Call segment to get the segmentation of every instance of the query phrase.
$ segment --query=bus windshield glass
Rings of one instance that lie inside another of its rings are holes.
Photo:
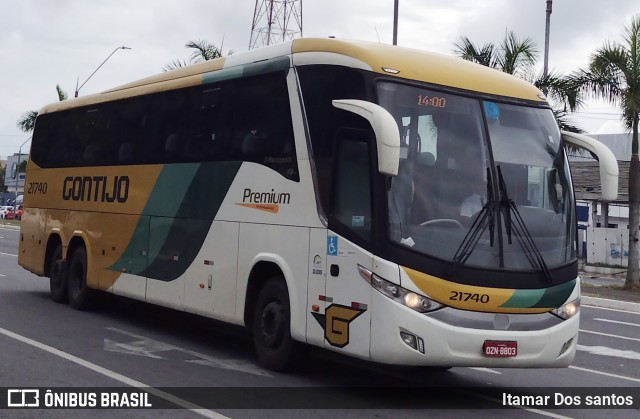
[[[388,235],[396,244],[442,260],[486,269],[537,270],[560,266],[575,259],[575,237],[574,200],[568,165],[555,119],[550,109],[502,103],[435,91],[417,86],[381,81],[378,85],[379,102],[396,118],[401,134],[401,149],[398,175],[392,178],[388,194]]]

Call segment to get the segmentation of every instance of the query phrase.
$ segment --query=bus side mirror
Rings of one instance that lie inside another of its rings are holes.
[[[376,143],[378,163],[378,169],[380,173],[393,176],[397,176],[400,156],[400,137],[398,127],[396,121],[390,113],[379,105],[369,102],[361,100],[343,99],[345,100],[333,100],[332,104],[337,108],[351,112],[363,117],[367,120],[373,129],[376,139]]]
[[[585,149],[593,154],[599,162],[600,173],[601,191],[602,199],[606,201],[613,201],[617,199],[618,189],[618,175],[619,173],[617,161],[610,149],[600,142],[590,137],[584,135],[571,132],[561,131],[562,138],[565,142],[570,144],[579,148]]]

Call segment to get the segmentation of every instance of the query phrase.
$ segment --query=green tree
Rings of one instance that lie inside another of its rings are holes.
[[[34,130],[36,117],[37,119],[38,112],[32,110],[24,113],[18,121],[17,124],[18,128],[25,132],[31,132]]]
[[[462,58],[524,79],[533,84],[549,97],[554,104],[554,113],[558,122],[560,129],[568,131],[581,132],[579,128],[566,121],[567,110],[574,110],[581,105],[579,91],[573,83],[573,79],[557,73],[535,75],[535,66],[537,62],[537,57],[539,52],[535,43],[531,38],[520,39],[513,31],[508,31],[498,47],[492,43],[487,43],[481,46],[475,44],[467,37],[461,36],[454,46],[454,53]]]
[[[32,132],[35,126],[35,122],[38,115],[38,111],[31,110],[24,113],[18,121],[17,124],[18,128],[25,132]],[[56,84],[56,89],[59,101],[62,101],[68,99],[68,94],[60,88],[60,86]]]
[[[163,67],[163,71],[169,71],[188,66],[189,65],[218,58],[223,56],[222,50],[217,48],[213,43],[205,40],[199,40],[195,41],[189,41],[184,47],[194,50],[188,60],[182,59],[176,59]],[[231,55],[234,51],[230,51],[227,55]]]
[[[629,195],[629,251],[628,266],[625,284],[625,289],[631,289],[640,277],[640,231],[640,172],[638,130],[640,107],[640,15],[636,15],[624,29],[621,43],[607,41],[591,55],[589,68],[580,70],[574,74],[575,83],[584,91],[598,98],[605,99],[622,110],[622,118],[626,127],[632,134],[632,152],[631,156],[628,191]]]
[[[531,70],[535,65],[538,52],[537,47],[531,38],[519,39],[512,30],[506,33],[499,47],[497,47],[492,43],[488,43],[480,47],[476,46],[468,37],[461,36],[455,44],[455,51],[461,58],[517,76],[524,78],[528,77]]]

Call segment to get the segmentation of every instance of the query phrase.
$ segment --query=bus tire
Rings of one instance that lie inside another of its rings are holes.
[[[69,262],[67,274],[67,285],[69,305],[76,310],[86,310],[91,308],[94,295],[94,291],[87,286],[87,255],[84,246],[79,246],[74,251]]]
[[[274,371],[286,370],[292,366],[294,358],[294,343],[290,331],[290,309],[289,296],[285,281],[281,276],[275,276],[266,281],[259,293],[253,319],[252,328],[255,351],[260,365]]]
[[[67,278],[66,280],[65,265],[62,256],[62,248],[59,243],[54,249],[50,256],[49,263],[50,293],[52,300],[57,303],[65,303],[68,301]]]

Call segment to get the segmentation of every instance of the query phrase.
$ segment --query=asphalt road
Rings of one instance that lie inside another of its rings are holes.
[[[256,365],[249,337],[243,329],[125,299],[111,298],[97,311],[79,312],[51,301],[48,295],[48,281],[31,274],[17,265],[18,231],[0,228],[0,388],[38,387],[118,387],[132,389],[149,386],[148,390],[160,403],[169,404],[175,409],[129,410],[0,410],[0,417],[41,417],[64,418],[100,417],[229,417],[238,418],[299,417],[318,418],[339,415],[346,418],[373,417],[387,418],[433,416],[451,418],[535,417],[618,418],[640,417],[639,410],[573,408],[557,410],[547,405],[501,410],[501,399],[482,395],[482,389],[498,389],[500,393],[523,387],[530,395],[549,388],[564,388],[568,393],[579,386],[602,389],[602,396],[631,388],[640,400],[640,313],[583,306],[578,351],[574,364],[569,369],[510,369],[454,368],[444,373],[422,369],[389,367],[347,359],[316,350],[307,352],[300,368],[290,374],[279,374],[263,370]],[[205,409],[191,401],[190,391],[214,394],[220,399],[215,406]],[[456,409],[446,408],[437,402],[447,398],[457,400]],[[447,392],[423,387],[435,385],[448,387]],[[416,401],[421,409],[411,409]],[[371,390],[371,384],[381,387]],[[434,407],[425,412],[424,406]]]

